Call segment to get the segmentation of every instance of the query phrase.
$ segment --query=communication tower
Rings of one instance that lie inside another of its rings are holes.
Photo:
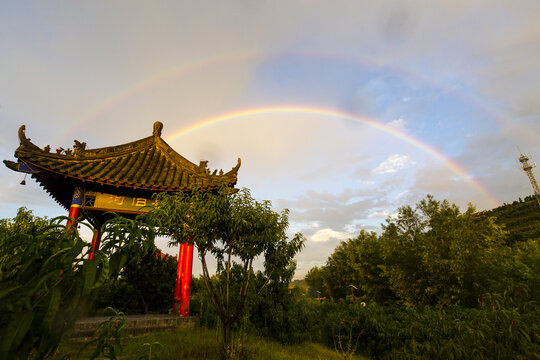
[[[533,171],[533,167],[536,167],[536,162],[532,161],[532,157],[531,155],[527,156],[523,154],[520,151],[520,157],[519,155],[518,159],[521,164],[521,167],[526,173],[530,181],[533,188],[534,193],[539,204],[540,206],[540,188],[534,176]],[[531,163],[529,161],[530,159]]]

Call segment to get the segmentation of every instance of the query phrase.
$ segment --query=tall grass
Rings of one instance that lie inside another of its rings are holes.
[[[221,332],[211,329],[202,327],[194,329],[179,329],[175,331],[147,334],[142,336],[127,338],[123,341],[122,348],[123,350],[118,359],[129,359],[148,358],[148,351],[151,345],[153,358],[165,360],[172,359],[199,360],[218,360],[221,348],[220,341]],[[235,339],[238,351],[235,358],[244,360],[282,360],[343,359],[333,350],[323,345],[309,342],[297,345],[286,345],[254,335],[247,334],[241,347],[239,343],[240,338]],[[65,342],[60,345],[60,351],[71,354],[69,359],[89,359],[93,352],[92,348],[84,349],[79,355],[78,353],[84,344]],[[352,359],[362,359],[360,356]]]

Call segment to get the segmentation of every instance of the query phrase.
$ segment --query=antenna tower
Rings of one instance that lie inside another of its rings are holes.
[[[529,157],[525,155],[520,152],[520,155],[518,159],[521,164],[521,168],[525,171],[530,181],[533,188],[534,193],[539,204],[540,206],[540,188],[534,176],[532,168],[536,167],[536,163],[532,160],[532,156],[530,155]],[[530,159],[532,163],[528,163]]]

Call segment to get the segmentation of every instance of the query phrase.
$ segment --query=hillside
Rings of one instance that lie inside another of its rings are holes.
[[[524,200],[520,199],[515,201],[511,204],[506,204],[494,209],[480,213],[481,215],[494,216],[498,224],[504,226],[505,230],[508,231],[508,239],[509,243],[535,238],[540,240],[540,206],[537,201],[533,196],[527,196]]]

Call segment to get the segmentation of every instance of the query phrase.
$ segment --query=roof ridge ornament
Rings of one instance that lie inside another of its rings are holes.
[[[35,151],[39,151],[43,152],[43,150],[32,143],[30,138],[27,138],[25,134],[25,125],[22,125],[19,127],[18,134],[20,142],[20,148],[24,148],[25,147]]]
[[[153,125],[153,136],[156,136],[160,138],[163,127],[163,123],[156,121]]]
[[[77,157],[83,157],[86,150],[87,144],[86,142],[81,142],[77,140],[74,140],[73,152],[76,158]]]

